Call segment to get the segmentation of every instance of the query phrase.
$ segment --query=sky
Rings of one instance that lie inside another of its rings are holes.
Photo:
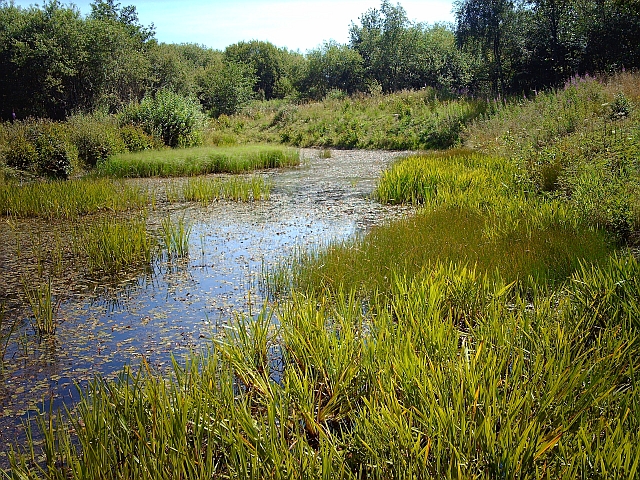
[[[277,46],[304,53],[319,46],[325,41],[334,40],[342,44],[349,42],[349,27],[352,21],[357,24],[360,16],[371,8],[379,8],[382,0],[324,0],[320,1],[296,0],[119,0],[122,6],[135,4],[141,24],[147,26],[153,23],[156,29],[156,37],[159,42],[172,43],[193,43],[220,50],[239,41],[259,40],[268,41]],[[453,22],[452,0],[399,0],[411,21],[432,24],[438,22]],[[75,4],[84,16],[89,13],[91,0],[61,0],[64,5]],[[38,0],[14,0],[15,5],[24,7],[41,4]],[[394,6],[398,1],[391,0]]]

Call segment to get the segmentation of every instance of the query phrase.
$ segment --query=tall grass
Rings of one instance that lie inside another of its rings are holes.
[[[250,178],[235,178],[237,177],[211,179],[205,178],[198,178],[190,179],[183,188],[183,196],[186,201],[198,202],[206,205],[217,200],[229,200],[247,202],[269,199],[272,183],[262,177],[255,176]]]
[[[79,228],[75,234],[74,247],[76,253],[86,260],[90,272],[111,274],[119,272],[126,268],[134,266],[148,265],[152,261],[155,249],[153,239],[147,231],[145,216],[139,216],[132,218],[108,218],[100,219],[96,222]]]
[[[51,276],[47,283],[34,286],[29,285],[26,279],[23,277],[23,292],[31,309],[32,315],[32,326],[35,333],[41,337],[54,335],[58,327],[57,314],[61,300],[54,297],[52,290]]]
[[[328,97],[322,101],[298,105],[279,102],[260,102],[246,108],[243,113],[232,117],[223,117],[213,122],[211,128],[217,137],[234,137],[240,142],[276,142],[305,147],[311,146],[322,147],[401,150],[447,148],[457,144],[464,126],[473,120],[490,113],[496,106],[484,100],[461,98],[440,98],[432,88],[418,91],[405,91],[383,96],[379,95],[332,98]]]
[[[161,235],[167,255],[170,257],[186,257],[189,252],[189,240],[191,232],[191,226],[187,224],[184,216],[174,222],[169,215],[161,221]]]
[[[0,374],[4,373],[4,363],[8,345],[12,337],[18,326],[18,321],[7,322],[7,308],[5,303],[1,301],[0,306]]]
[[[484,274],[499,271],[508,282],[517,281],[525,288],[563,282],[578,268],[581,261],[600,262],[613,252],[613,244],[604,232],[588,227],[578,214],[561,201],[539,199],[528,194],[525,186],[519,180],[517,166],[507,159],[466,150],[453,150],[406,157],[384,171],[374,194],[380,201],[391,203],[407,203],[421,205],[423,209],[413,217],[374,228],[361,237],[313,251],[302,252],[288,264],[266,274],[266,286],[272,293],[281,290],[323,291],[356,290],[367,296],[387,290],[394,280],[395,272],[402,272],[410,278],[440,261],[455,262]]]
[[[276,325],[267,310],[256,320],[239,320],[216,343],[208,355],[176,367],[171,382],[163,381],[144,368],[138,374],[124,373],[118,382],[93,382],[67,424],[60,419],[39,420],[39,429],[45,432],[42,450],[17,447],[10,455],[14,478],[39,474],[47,478],[210,478],[214,476],[240,478],[560,478],[636,478],[640,460],[640,419],[637,401],[640,363],[636,327],[621,328],[635,313],[626,306],[638,302],[638,290],[624,290],[629,302],[619,305],[615,297],[603,298],[597,304],[584,302],[582,284],[596,280],[587,268],[558,292],[525,298],[497,275],[480,275],[454,264],[441,264],[412,279],[397,275],[386,294],[363,305],[351,294],[338,294],[331,298],[296,295],[278,310]],[[637,261],[623,256],[603,266],[613,283],[640,274]],[[585,328],[598,312],[607,320],[607,328]]]
[[[557,91],[541,93],[533,98],[509,104],[490,118],[471,126],[466,133],[466,145],[514,159],[520,171],[520,178],[530,192],[542,192],[555,197],[570,205],[584,221],[613,232],[620,241],[636,244],[639,240],[640,220],[640,177],[637,166],[637,160],[640,153],[640,111],[637,107],[640,103],[640,81],[637,74],[623,73],[606,79],[576,78]]]
[[[105,179],[86,178],[77,180],[44,182],[36,182],[20,184],[11,181],[0,183],[0,213],[7,216],[26,217],[42,217],[50,219],[58,218],[69,219],[82,215],[104,211],[123,211],[131,209],[140,209],[149,202],[148,194],[139,188]]]
[[[235,147],[206,147],[186,149],[180,149],[133,153],[113,156],[107,161],[99,165],[98,172],[103,175],[114,177],[151,177],[192,176],[215,173],[239,173],[259,169],[286,167],[298,165],[300,160],[299,152],[290,148],[274,146],[254,146]]]

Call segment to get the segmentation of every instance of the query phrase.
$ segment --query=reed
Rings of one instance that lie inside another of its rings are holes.
[[[218,200],[228,200],[245,202],[265,200],[269,198],[272,187],[272,183],[264,178],[257,176],[253,176],[250,178],[237,178],[233,177],[227,178],[197,178],[189,179],[183,188],[183,196],[186,201],[198,202],[205,205]]]
[[[102,218],[91,224],[78,228],[75,234],[74,249],[77,255],[86,260],[90,272],[97,273],[114,274],[132,266],[149,265],[153,258],[155,247],[153,239],[148,233],[146,227],[146,219],[143,215],[131,218]]]
[[[333,297],[295,294],[274,312],[266,310],[255,319],[239,319],[218,336],[209,352],[175,367],[170,380],[158,378],[144,363],[138,374],[125,370],[117,382],[93,381],[68,420],[41,417],[36,428],[44,432],[43,448],[17,447],[10,453],[13,476],[104,478],[115,475],[130,478],[210,478],[214,476],[248,478],[403,478],[408,474],[418,478],[579,478],[593,476],[633,478],[639,473],[640,419],[637,406],[640,360],[636,326],[624,323],[636,314],[639,291],[632,286],[624,291],[625,303],[609,298],[617,313],[595,303],[582,301],[581,284],[597,282],[587,267],[561,288],[524,297],[497,273],[485,274],[450,263],[439,263],[410,279],[397,270],[388,291],[363,303],[352,291],[337,292]],[[639,275],[638,264],[625,255],[600,267],[613,282]],[[608,320],[591,329],[584,322],[600,315]]]
[[[71,219],[82,215],[108,211],[124,211],[143,208],[149,201],[148,194],[139,188],[106,179],[86,178],[77,180],[61,181],[36,182],[19,184],[13,181],[0,184],[0,214],[7,216],[24,217],[35,217]]]
[[[234,147],[202,147],[198,148],[140,152],[116,155],[100,165],[97,171],[102,175],[113,177],[154,177],[193,176],[217,173],[240,173],[260,169],[278,168],[296,166],[300,161],[299,152],[295,149],[279,146],[270,146],[246,145]]]
[[[47,283],[34,286],[29,285],[25,278],[22,279],[24,295],[31,310],[32,315],[31,317],[33,330],[39,337],[51,336],[55,334],[58,325],[57,316],[61,300],[55,298],[52,292],[52,286],[51,277],[49,277]]]
[[[171,258],[177,257],[180,258],[188,256],[189,252],[189,242],[191,230],[191,226],[187,224],[184,216],[175,221],[168,215],[161,221],[161,235],[167,255]]]
[[[5,357],[10,340],[18,326],[18,321],[16,318],[11,322],[7,322],[6,318],[7,316],[7,309],[6,305],[3,301],[0,305],[0,374],[4,372],[4,363]]]

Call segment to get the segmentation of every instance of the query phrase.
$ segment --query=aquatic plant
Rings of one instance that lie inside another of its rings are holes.
[[[24,276],[22,280],[23,286],[23,292],[32,312],[32,326],[35,333],[41,337],[54,335],[58,326],[57,313],[61,302],[60,298],[56,299],[52,292],[52,284],[51,277],[49,277],[47,283],[41,284],[34,286],[30,285]]]
[[[257,176],[253,176],[249,178],[238,178],[234,177],[220,178],[199,178],[189,179],[183,188],[183,196],[186,201],[192,201],[199,202],[205,205],[217,200],[229,200],[247,202],[268,199],[272,185],[269,181],[262,177]]]
[[[161,221],[161,235],[167,255],[170,257],[186,257],[189,253],[189,239],[191,231],[191,226],[187,224],[184,216],[180,217],[177,222],[173,220],[169,214]]]
[[[69,418],[40,416],[35,428],[44,433],[42,448],[17,445],[10,454],[13,475],[58,477],[103,478],[102,472],[141,479],[186,477],[293,478],[400,478],[407,474],[421,478],[499,477],[512,478],[570,478],[594,476],[633,478],[639,473],[640,423],[637,403],[640,365],[636,326],[621,328],[638,307],[638,291],[630,288],[618,314],[582,303],[570,287],[588,279],[579,272],[567,288],[545,292],[542,288],[526,298],[497,274],[483,274],[452,264],[441,263],[410,279],[397,270],[388,290],[364,303],[351,290],[328,297],[296,294],[274,312],[266,310],[256,319],[239,319],[218,336],[207,356],[193,357],[184,365],[175,364],[171,380],[158,378],[145,363],[138,374],[125,370],[116,382],[92,381]],[[636,267],[625,258],[602,267],[612,279],[621,280]],[[595,330],[582,327],[600,311],[608,321]]]
[[[19,184],[11,181],[4,183],[0,183],[0,214],[8,216],[25,217],[63,218],[68,219],[77,217],[81,215],[106,211],[123,211],[131,209],[141,209],[149,202],[149,195],[138,187],[127,185],[108,179],[85,178],[76,180],[26,183]]]
[[[81,258],[86,260],[90,272],[112,274],[132,266],[149,265],[153,258],[154,252],[154,243],[146,228],[146,219],[143,215],[131,218],[106,218],[100,219],[95,222],[79,228],[76,232],[74,242],[74,249]]]
[[[7,349],[12,336],[17,327],[18,323],[17,319],[15,319],[7,325],[6,320],[6,316],[7,308],[5,303],[1,301],[0,306],[0,373],[4,372],[4,361]]]
[[[298,165],[300,161],[299,152],[295,149],[279,146],[269,146],[247,145],[234,147],[206,147],[131,153],[113,156],[107,161],[98,166],[98,172],[102,175],[113,177],[153,177],[192,176],[215,173],[239,173],[253,170],[294,166]]]

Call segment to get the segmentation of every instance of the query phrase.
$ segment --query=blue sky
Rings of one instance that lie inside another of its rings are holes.
[[[173,43],[195,43],[222,50],[227,46],[240,41],[253,39],[270,41],[277,46],[305,52],[318,46],[324,41],[332,39],[340,43],[347,43],[349,26],[352,20],[357,23],[359,17],[370,8],[379,8],[381,0],[329,0],[317,1],[273,0],[179,0],[120,0],[121,5],[135,5],[142,24],[147,25],[154,23],[156,30],[156,37],[160,42]],[[445,22],[453,21],[452,0],[400,0],[410,20],[426,23]],[[91,0],[62,0],[62,4],[75,3],[83,14],[89,13]],[[37,0],[15,0],[15,5],[24,6],[41,3]]]

